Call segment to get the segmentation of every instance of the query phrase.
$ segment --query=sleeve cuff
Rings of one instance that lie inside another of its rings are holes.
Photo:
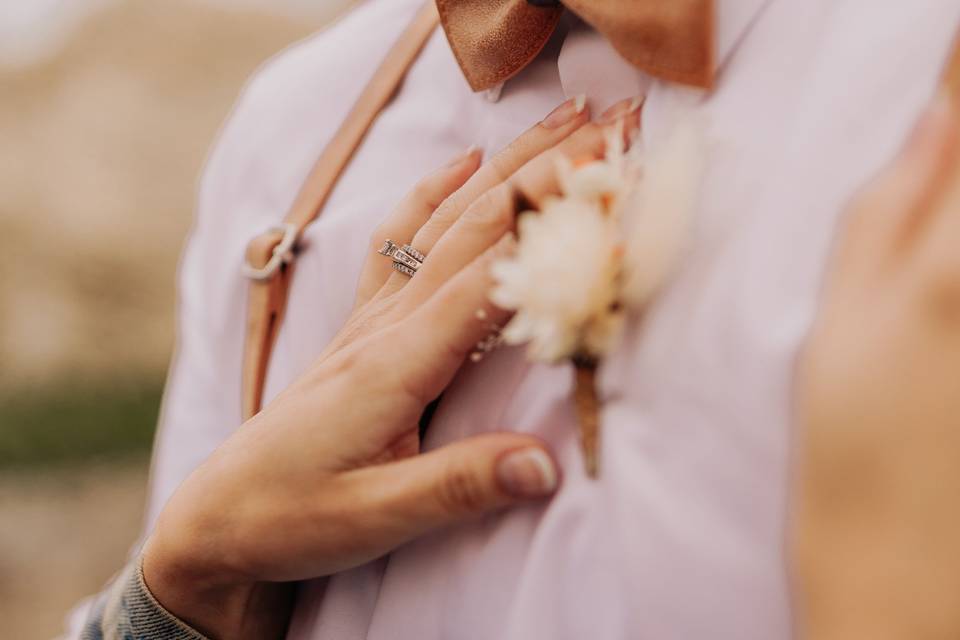
[[[166,610],[154,597],[144,581],[140,558],[123,572],[109,589],[102,601],[95,606],[82,636],[84,640],[99,640],[103,638],[115,638],[145,640],[210,640]]]

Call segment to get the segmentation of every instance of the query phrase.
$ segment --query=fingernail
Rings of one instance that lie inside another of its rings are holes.
[[[605,123],[613,123],[618,119],[629,115],[637,111],[642,105],[644,100],[644,96],[637,96],[619,101],[606,110],[600,117],[600,122]]]
[[[575,111],[578,115],[584,112],[586,105],[586,95],[582,93],[577,95],[573,98],[574,102]]]
[[[573,98],[566,101],[553,110],[541,123],[545,127],[549,129],[557,128],[573,120],[584,112],[586,107],[586,97],[583,93]]]
[[[479,147],[475,145],[471,145],[467,150],[450,161],[445,167],[453,167],[460,164],[477,155],[480,151]]]
[[[511,452],[504,456],[499,462],[496,469],[498,479],[503,489],[512,496],[519,498],[542,498],[551,494],[557,489],[558,477],[557,472],[552,458],[540,448],[532,447]]]

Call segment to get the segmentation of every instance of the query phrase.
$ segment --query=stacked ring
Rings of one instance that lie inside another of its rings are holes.
[[[417,250],[408,244],[402,245],[395,244],[392,240],[387,239],[378,251],[379,254],[392,259],[394,269],[399,272],[409,277],[413,277],[426,258],[425,254]]]

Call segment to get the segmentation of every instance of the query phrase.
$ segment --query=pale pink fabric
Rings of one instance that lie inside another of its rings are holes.
[[[708,125],[708,164],[689,254],[674,282],[603,370],[604,420],[601,478],[592,482],[583,476],[568,397],[570,370],[527,365],[517,350],[505,350],[465,370],[445,397],[429,433],[428,448],[483,431],[505,428],[538,434],[554,446],[565,474],[563,488],[550,505],[516,510],[420,540],[380,561],[304,587],[291,636],[300,640],[529,640],[533,639],[770,640],[788,638],[790,625],[784,547],[792,361],[816,307],[820,279],[840,212],[853,191],[895,153],[932,90],[960,17],[955,0],[879,2],[872,0],[719,0],[718,7],[719,86],[711,96],[649,80],[626,66],[596,35],[580,27],[561,29],[539,59],[504,87],[498,102],[470,92],[441,33],[433,37],[393,105],[382,115],[318,221],[309,229],[269,378],[268,397],[277,393],[308,365],[347,317],[369,234],[415,180],[473,143],[494,151],[567,97],[586,90],[597,110],[648,86],[643,135],[659,136],[681,102],[696,104]],[[180,341],[164,409],[153,474],[149,518],[151,522],[177,484],[239,424],[239,385],[244,293],[239,267],[246,240],[281,219],[311,164],[419,0],[369,0],[335,26],[272,60],[247,87],[210,159],[200,191],[198,218],[181,266]]]

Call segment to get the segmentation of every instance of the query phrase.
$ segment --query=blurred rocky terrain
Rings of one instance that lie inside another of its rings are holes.
[[[347,4],[344,0],[316,0],[314,9],[297,17],[271,10],[270,3],[169,0],[113,1],[78,22],[55,53],[27,66],[0,68],[0,615],[5,639],[49,638],[57,634],[70,603],[95,590],[119,567],[138,532],[149,441],[173,337],[174,281],[177,257],[191,221],[195,183],[205,155],[245,78],[266,58],[319,27]]]

